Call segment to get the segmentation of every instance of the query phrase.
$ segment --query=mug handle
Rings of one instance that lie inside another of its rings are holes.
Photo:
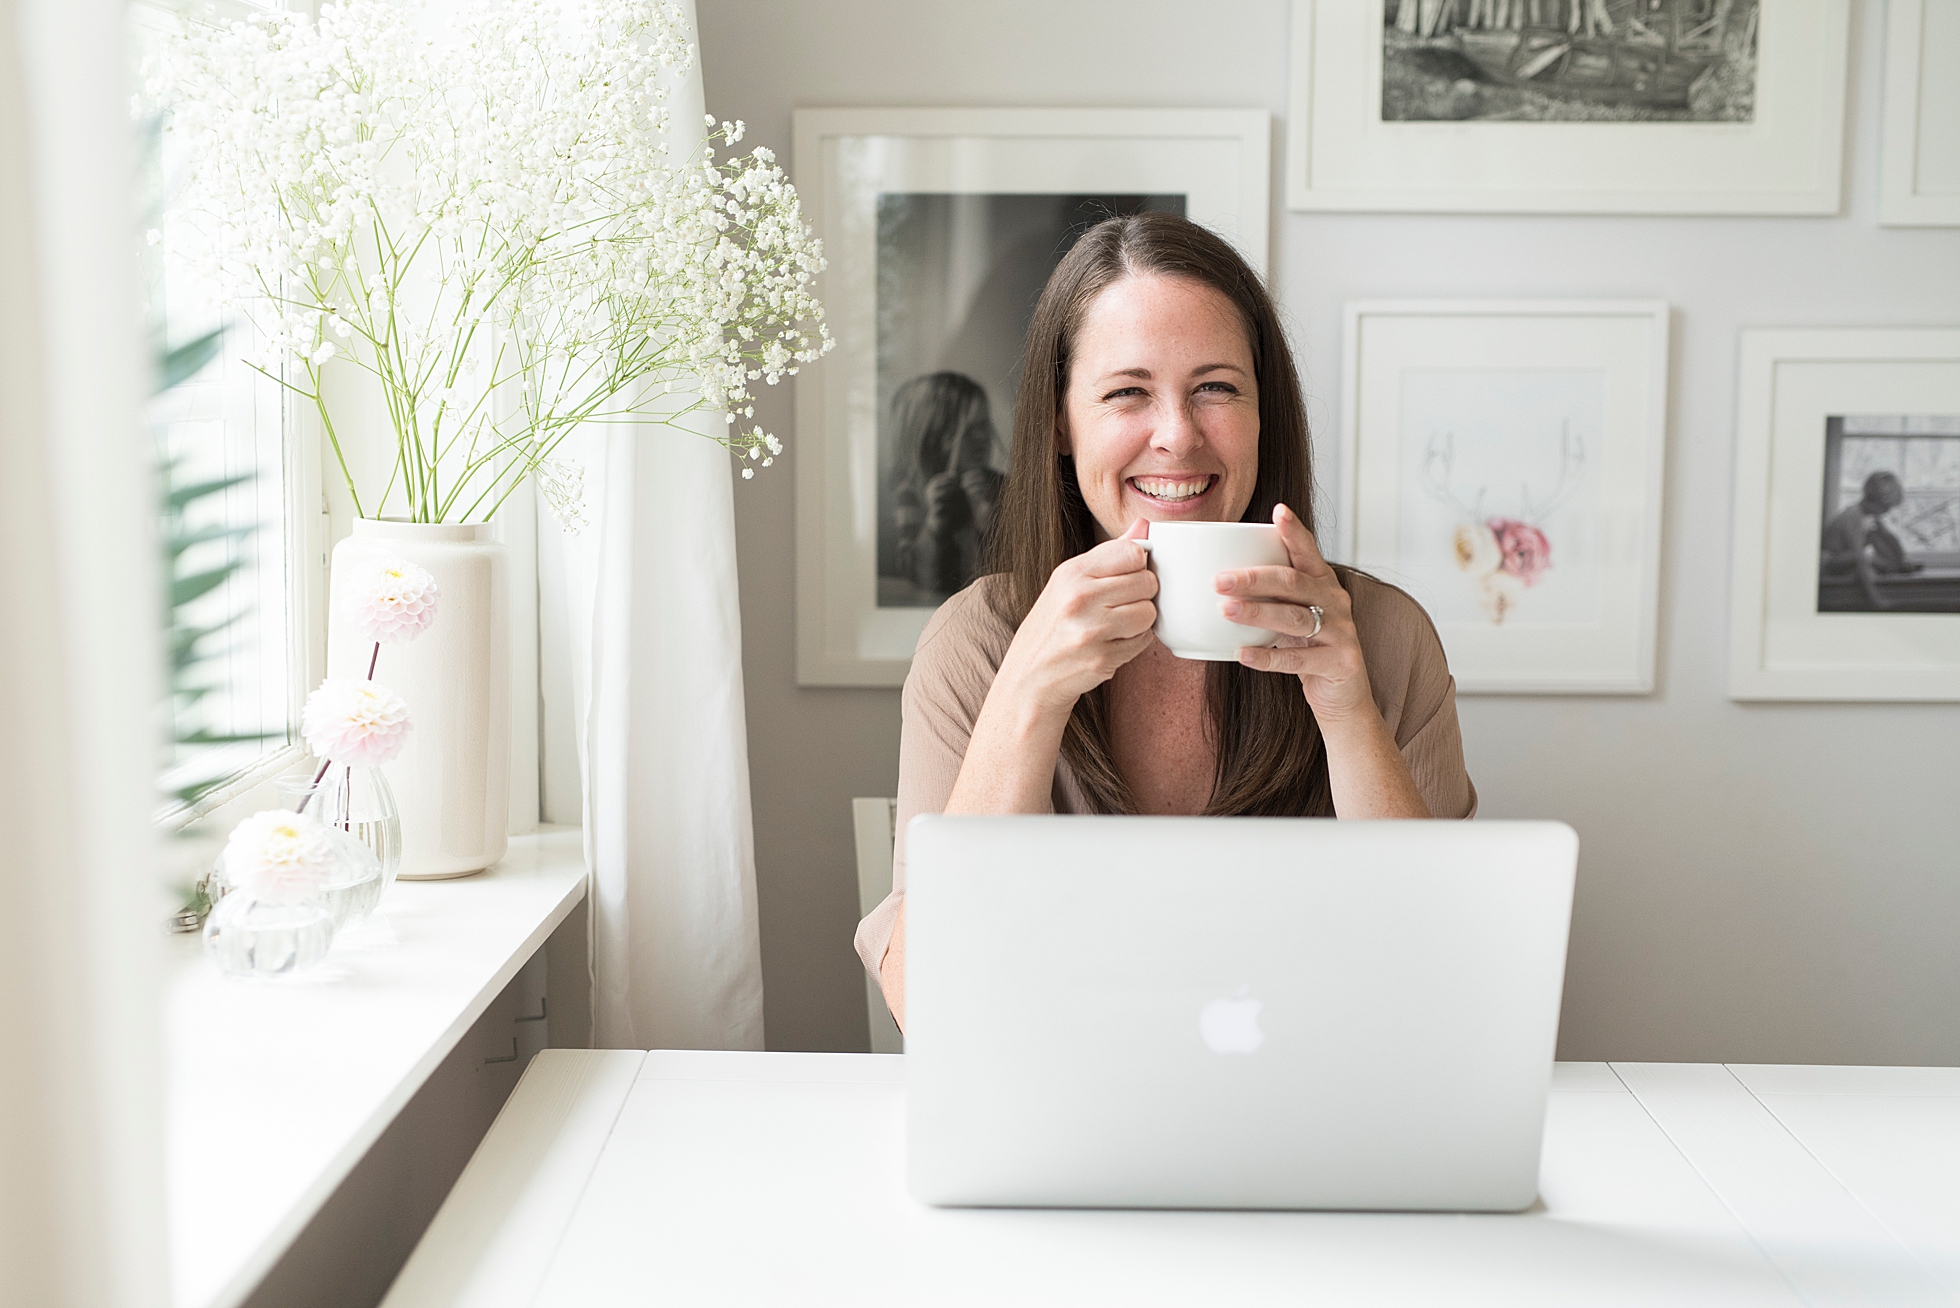
[[[1151,552],[1153,542],[1148,537],[1135,539],[1132,543],[1136,544],[1146,552],[1146,554]]]

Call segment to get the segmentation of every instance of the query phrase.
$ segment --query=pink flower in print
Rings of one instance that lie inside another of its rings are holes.
[[[1533,586],[1550,564],[1550,544],[1541,530],[1525,522],[1502,518],[1492,518],[1485,523],[1496,539],[1501,555],[1501,569],[1517,578],[1526,586]]]

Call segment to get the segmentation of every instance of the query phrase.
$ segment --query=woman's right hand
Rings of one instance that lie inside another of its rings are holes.
[[[995,678],[996,688],[1004,682],[1038,710],[1066,715],[1079,697],[1104,682],[1150,645],[1156,614],[1157,577],[1147,568],[1147,554],[1135,541],[1147,536],[1148,522],[1139,518],[1120,536],[1059,564],[1018,630]]]

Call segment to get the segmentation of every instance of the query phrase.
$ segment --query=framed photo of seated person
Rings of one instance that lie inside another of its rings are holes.
[[[1960,701],[1960,329],[1849,329],[1830,331],[1746,331],[1742,333],[1730,673],[1730,694],[1737,699]]]
[[[980,576],[990,525],[1007,469],[1021,351],[1032,309],[1050,274],[1079,235],[1102,217],[1148,211],[1174,213],[1204,224],[1233,242],[1255,270],[1266,265],[1270,122],[1263,110],[817,109],[796,111],[794,177],[829,264],[817,285],[837,347],[829,357],[796,378],[797,580],[798,683],[816,686],[901,686],[921,632],[939,604]]]

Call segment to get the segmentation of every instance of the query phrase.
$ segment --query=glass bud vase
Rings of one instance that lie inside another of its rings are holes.
[[[402,840],[400,819],[391,790],[380,769],[331,763],[322,771],[314,764],[306,774],[282,778],[278,784],[285,807],[309,814],[358,850],[350,851],[351,862],[375,869],[371,884],[362,879],[336,888],[332,898],[343,924],[366,917],[393,883],[401,863]]]
[[[252,977],[279,977],[309,968],[323,959],[331,945],[335,931],[333,910],[321,899],[308,899],[288,904],[262,901],[245,892],[235,890],[220,901],[207,918],[203,934],[206,951],[224,973]]]

